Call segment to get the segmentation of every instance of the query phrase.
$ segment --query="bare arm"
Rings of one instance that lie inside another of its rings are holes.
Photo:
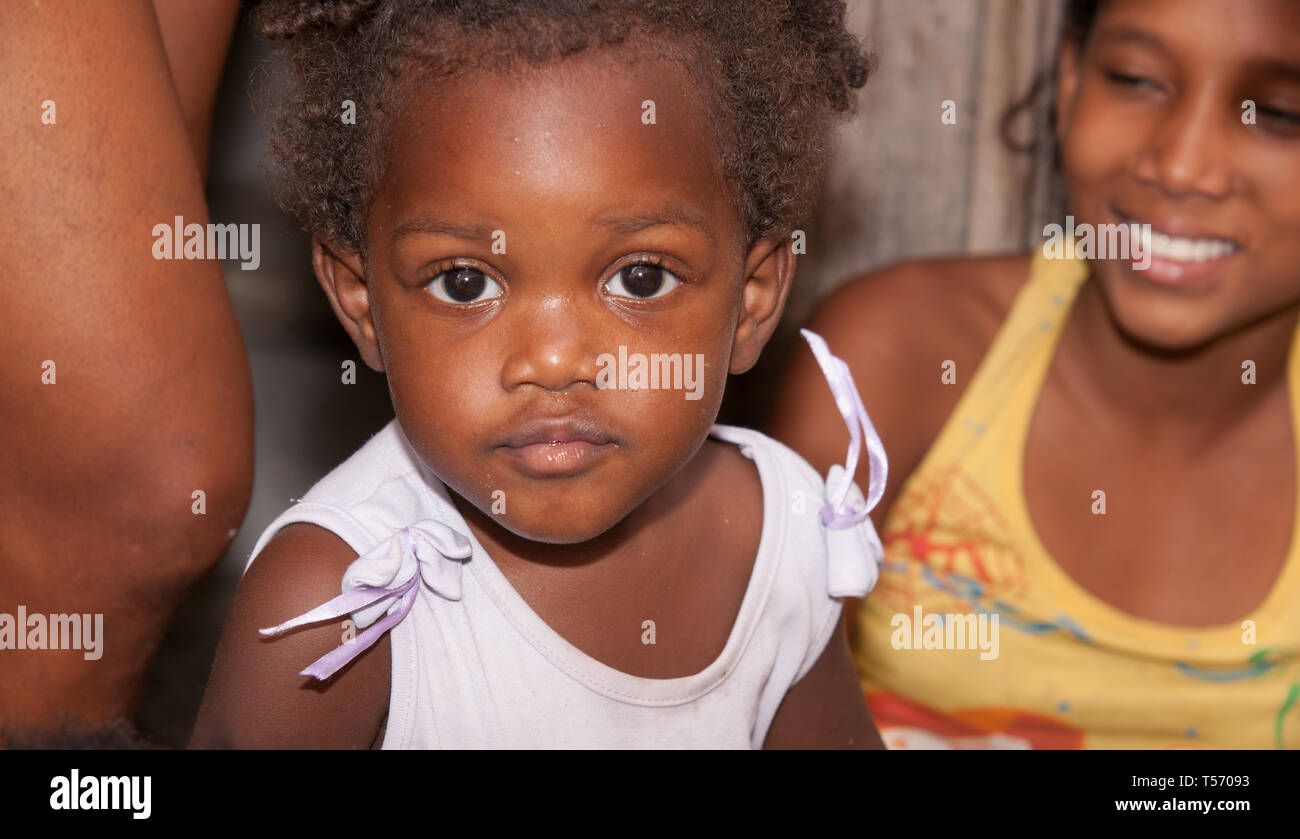
[[[870,717],[847,647],[841,622],[813,668],[790,689],[775,715],[764,744],[764,749],[814,748],[884,749],[883,742]]]
[[[890,465],[885,493],[870,518],[883,534],[885,521],[906,480],[918,466],[970,380],[1029,269],[1026,257],[926,261],[900,264],[844,284],[819,306],[807,327],[825,338],[832,353],[847,361],[859,392],[885,447]],[[848,431],[811,352],[801,344],[789,360],[767,425],[770,433],[807,459],[823,476],[834,463],[842,463],[849,441]],[[957,365],[957,384],[947,385],[941,382],[942,364],[950,359]],[[859,600],[845,601],[844,622],[853,627]],[[855,480],[865,489],[867,476],[864,457]]]
[[[843,285],[819,306],[807,326],[826,340],[831,352],[847,361],[859,392],[885,447],[889,462],[889,477],[884,498],[871,515],[879,529],[901,483],[917,459],[915,428],[930,378],[938,384],[939,368],[936,360],[933,377],[928,375],[929,353],[921,348],[918,333],[927,326],[911,320],[905,295],[916,297],[908,270],[896,268]],[[810,350],[800,342],[788,361],[768,423],[771,434],[803,456],[824,477],[832,464],[843,464],[850,437],[830,390]],[[867,464],[863,457],[855,479],[861,488],[867,485]]]
[[[880,529],[901,481],[919,458],[915,425],[918,408],[916,394],[927,354],[919,351],[905,311],[916,302],[915,275],[906,267],[893,269],[845,284],[820,306],[807,326],[826,340],[831,351],[847,363],[888,454],[891,474],[883,500],[872,513],[873,522]],[[764,748],[884,748],[865,703],[843,632],[843,622],[852,620],[858,601],[848,600],[841,624],[816,665],[789,691],[770,728]],[[836,463],[842,464],[849,441],[848,431],[812,352],[801,342],[788,362],[769,423],[771,433],[806,458],[822,476]],[[865,457],[855,479],[863,487],[867,479]]]
[[[89,662],[77,651],[6,653],[0,660],[0,716],[13,725],[44,722],[58,711],[71,711],[93,721],[132,712],[143,672],[184,589],[219,558],[244,515],[251,484],[252,396],[246,356],[218,264],[204,261],[162,261],[152,258],[152,226],[182,215],[186,222],[207,222],[200,176],[152,6],[145,0],[98,3],[21,0],[0,6],[0,76],[7,81],[0,122],[0,223],[7,235],[0,261],[0,309],[8,317],[0,338],[0,426],[4,428],[0,475],[0,592],[34,613],[103,613],[103,658]],[[205,514],[195,513],[201,490]]]
[[[190,745],[199,747],[266,748],[371,748],[386,716],[390,681],[390,643],[387,634],[324,684],[297,674],[316,659],[340,645],[343,635],[341,620],[304,627],[271,639],[260,637],[257,629],[275,626],[339,595],[341,577],[357,554],[335,535],[312,524],[293,524],[282,530],[270,541],[241,582],[226,623]]]
[[[847,361],[859,392],[885,447],[890,465],[885,495],[871,516],[879,529],[902,486],[921,461],[973,375],[1028,272],[1028,256],[906,262],[844,284],[817,308],[807,327],[825,338],[832,353]],[[843,463],[849,440],[847,429],[811,352],[801,343],[788,361],[767,425],[770,433],[807,459],[823,476],[833,463]],[[956,363],[956,384],[946,384],[940,379],[945,360]],[[866,488],[866,458],[862,458],[855,480]]]
[[[228,47],[238,13],[239,0],[152,0],[162,35],[169,69],[201,176],[207,171],[213,108]]]

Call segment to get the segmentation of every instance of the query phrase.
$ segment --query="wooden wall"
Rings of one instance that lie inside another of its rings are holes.
[[[836,151],[827,176],[821,209],[809,228],[809,254],[800,266],[797,292],[791,302],[790,319],[801,320],[815,301],[850,277],[904,258],[928,255],[1019,250],[1041,240],[1041,229],[1054,196],[1050,146],[1045,145],[1035,154],[1014,153],[1003,144],[998,127],[1008,106],[1028,91],[1037,72],[1052,65],[1063,7],[1060,0],[849,0],[849,28],[866,42],[877,64],[859,98],[859,114],[836,133]],[[942,102],[955,103],[956,124],[941,123]],[[1029,120],[1018,124],[1019,134],[1029,136]]]
[[[1059,202],[1050,141],[1033,153],[1014,152],[1002,140],[1000,125],[1008,107],[1028,93],[1036,77],[1051,67],[1056,50],[1064,0],[848,0],[850,30],[862,39],[875,58],[874,72],[859,96],[857,116],[839,128],[818,211],[807,227],[809,252],[801,257],[783,323],[753,370],[730,383],[719,421],[760,427],[770,406],[773,388],[790,353],[806,351],[796,332],[818,301],[843,282],[900,260],[926,256],[1020,251],[1042,242],[1041,232]],[[1033,112],[1039,119],[1039,134],[1047,133],[1047,96]],[[1032,119],[1017,122],[1015,134],[1024,140],[1034,135]],[[941,121],[945,99],[955,103],[956,124]]]

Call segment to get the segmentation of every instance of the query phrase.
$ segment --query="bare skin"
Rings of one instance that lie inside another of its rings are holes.
[[[1234,5],[1146,1],[1106,4],[1084,49],[1064,49],[1058,68],[1059,136],[1072,211],[1080,223],[1112,223],[1120,214],[1172,232],[1234,241],[1238,249],[1202,282],[1158,282],[1118,261],[1100,262],[1073,306],[1030,424],[1024,466],[1026,497],[1036,531],[1058,565],[1090,594],[1133,616],[1171,625],[1202,628],[1236,621],[1262,603],[1277,578],[1291,542],[1296,495],[1295,453],[1285,367],[1300,311],[1300,112],[1300,6],[1269,0]],[[879,523],[933,441],[1028,276],[1029,256],[911,263],[851,283],[836,293],[811,323],[850,364],[891,456],[891,486],[874,519]],[[811,359],[800,357],[791,365],[772,431],[822,469],[834,461],[845,434],[834,405],[811,384]],[[958,385],[942,386],[937,372],[944,358],[958,361]],[[1093,517],[1086,501],[1098,487],[1108,492],[1107,516]],[[1260,116],[1255,125],[1243,124],[1241,102],[1256,101]],[[1257,363],[1257,385],[1241,383],[1245,358]]]
[[[732,630],[752,572],[762,521],[762,491],[757,470],[733,445],[707,440],[728,375],[750,369],[780,317],[796,260],[785,243],[765,239],[744,250],[739,218],[719,182],[720,167],[702,109],[680,69],[648,57],[634,67],[586,54],[514,77],[479,74],[435,85],[415,81],[393,129],[392,152],[366,222],[367,260],[335,242],[316,242],[316,276],[368,365],[387,374],[399,422],[418,454],[450,489],[470,528],[530,607],[574,646],[611,667],[650,679],[698,673],[719,656]],[[256,632],[332,597],[354,552],[318,528],[302,524],[276,535],[240,585],[194,734],[194,745],[371,747],[380,741],[390,678],[386,640],[324,686],[290,675],[339,643],[338,625],[308,628],[281,640],[262,641]],[[880,747],[842,639],[837,635],[809,674],[788,693],[766,737],[768,746]],[[702,399],[686,400],[681,390],[616,390],[597,387],[597,356],[621,346],[635,352],[703,353],[706,361]],[[522,456],[512,434],[534,419],[575,416],[594,422],[609,436],[590,458],[559,471]],[[635,114],[648,89],[673,117],[648,133]],[[629,271],[649,258],[661,261],[643,295],[631,292]],[[674,643],[641,644],[641,621],[649,614]],[[473,280],[464,300],[451,299],[452,278]],[[506,253],[492,250],[494,229],[506,232]],[[496,490],[506,493],[507,513],[491,511]]]
[[[959,376],[957,386],[937,386],[943,361],[954,360],[959,371],[975,370],[1027,275],[1029,256],[941,260],[902,264],[841,286],[820,306],[807,327],[826,338],[832,351],[847,362],[889,458],[889,476],[883,499],[870,514],[879,531],[905,480],[916,468],[958,400],[968,377]],[[788,362],[767,431],[802,455],[822,474],[843,460],[850,435],[811,353],[801,347]],[[850,615],[855,604],[848,604],[845,615]],[[866,483],[860,470],[857,483]]]
[[[224,60],[238,14],[238,0],[153,0],[156,17],[162,36],[173,86],[176,92],[201,176],[207,172],[213,108],[221,79]]]
[[[251,383],[242,341],[216,262],[154,260],[151,253],[151,227],[180,214],[188,221],[206,222],[197,134],[187,130],[186,113],[203,126],[230,31],[235,3],[204,5],[206,38],[169,57],[151,3],[29,2],[6,5],[0,16],[6,44],[0,55],[7,110],[0,124],[4,202],[0,202],[0,223],[7,232],[0,284],[0,306],[7,314],[0,387],[6,453],[0,459],[0,589],[6,596],[0,610],[12,614],[20,603],[31,613],[104,613],[103,656],[87,662],[80,651],[7,652],[0,656],[0,718],[13,728],[47,724],[64,711],[91,725],[133,713],[143,672],[184,589],[219,559],[242,519],[252,484]],[[170,42],[195,23],[165,12]],[[192,513],[195,489],[206,492],[206,516]],[[42,124],[45,100],[54,101],[55,124]],[[45,360],[54,361],[55,383],[42,383]],[[190,80],[178,91],[171,76]]]

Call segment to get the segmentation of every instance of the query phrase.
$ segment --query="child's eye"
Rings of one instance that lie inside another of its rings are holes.
[[[664,296],[676,288],[680,283],[679,279],[661,266],[651,263],[638,263],[620,270],[606,282],[606,287],[612,295],[644,299],[651,299]]]
[[[1159,84],[1153,80],[1116,71],[1106,71],[1107,78],[1119,85],[1129,87],[1147,87],[1158,90],[1160,89]]]
[[[427,287],[435,297],[445,302],[455,305],[462,305],[480,302],[500,296],[502,292],[501,285],[480,270],[470,267],[454,267],[435,276]]]

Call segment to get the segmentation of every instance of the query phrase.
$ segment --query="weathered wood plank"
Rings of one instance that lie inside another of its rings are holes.
[[[866,42],[878,62],[867,86],[860,95],[858,117],[838,130],[821,206],[809,229],[809,252],[802,263],[788,315],[800,321],[816,301],[848,278],[901,259],[928,255],[1015,250],[1033,244],[1051,200],[1050,147],[1028,156],[1006,148],[1000,135],[1000,121],[1007,107],[1029,89],[1036,73],[1050,65],[1056,46],[1062,4],[1056,0],[849,0],[849,28]],[[944,100],[952,100],[957,123],[945,124],[941,119]]]

